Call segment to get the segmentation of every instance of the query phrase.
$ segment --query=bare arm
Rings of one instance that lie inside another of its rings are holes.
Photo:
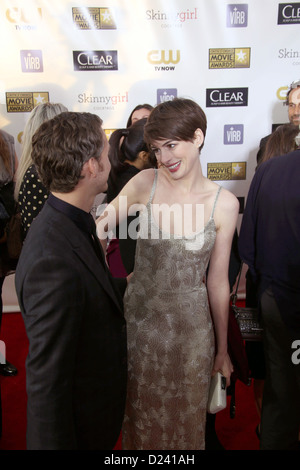
[[[143,209],[147,203],[151,189],[152,183],[153,183],[154,173],[152,169],[142,171],[130,180],[123,188],[119,194],[105,209],[100,217],[96,220],[97,228],[97,234],[105,252],[108,234],[118,225],[128,217],[128,215],[134,215]]]
[[[216,339],[217,347],[213,375],[220,369],[227,379],[227,383],[229,386],[229,381],[232,370],[232,366],[227,351],[228,309],[229,311],[230,290],[228,273],[230,254],[234,232],[236,228],[239,206],[238,201],[234,195],[225,190],[221,192],[215,214],[215,221],[217,228],[217,234],[215,244],[211,255],[207,281],[207,287],[212,316],[215,328]]]

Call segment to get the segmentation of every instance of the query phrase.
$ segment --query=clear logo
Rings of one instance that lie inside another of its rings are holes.
[[[248,106],[248,88],[215,88],[213,89],[206,89],[206,106],[209,107],[238,106]]]
[[[110,51],[73,51],[73,62],[75,71],[92,71],[90,70],[101,71],[118,70],[118,55],[117,51],[114,50]]]
[[[277,23],[280,25],[295,24],[300,23],[300,3],[279,3],[278,8],[278,19]]]

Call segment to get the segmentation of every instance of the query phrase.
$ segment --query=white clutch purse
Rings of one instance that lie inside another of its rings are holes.
[[[226,378],[218,371],[212,378],[209,393],[208,404],[207,409],[208,413],[214,414],[226,408],[227,403],[226,382]]]

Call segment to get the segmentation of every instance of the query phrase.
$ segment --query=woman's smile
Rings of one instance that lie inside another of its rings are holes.
[[[164,165],[169,171],[173,173],[174,172],[178,171],[179,167],[180,169],[181,161],[179,161],[175,163],[170,165]]]

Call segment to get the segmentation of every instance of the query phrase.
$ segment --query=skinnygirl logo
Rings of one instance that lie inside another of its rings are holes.
[[[114,106],[121,103],[128,103],[128,92],[120,93],[120,91],[117,95],[101,96],[92,95],[91,93],[87,93],[83,92],[85,93],[80,93],[78,96],[78,103],[83,104],[81,103],[90,104],[97,104],[107,106],[111,105]]]
[[[147,20],[162,22],[170,21],[171,22],[178,22],[183,23],[187,21],[196,20],[198,19],[198,13],[197,8],[192,8],[194,9],[189,9],[177,11],[178,12],[163,11],[152,9],[146,10],[146,16]]]

